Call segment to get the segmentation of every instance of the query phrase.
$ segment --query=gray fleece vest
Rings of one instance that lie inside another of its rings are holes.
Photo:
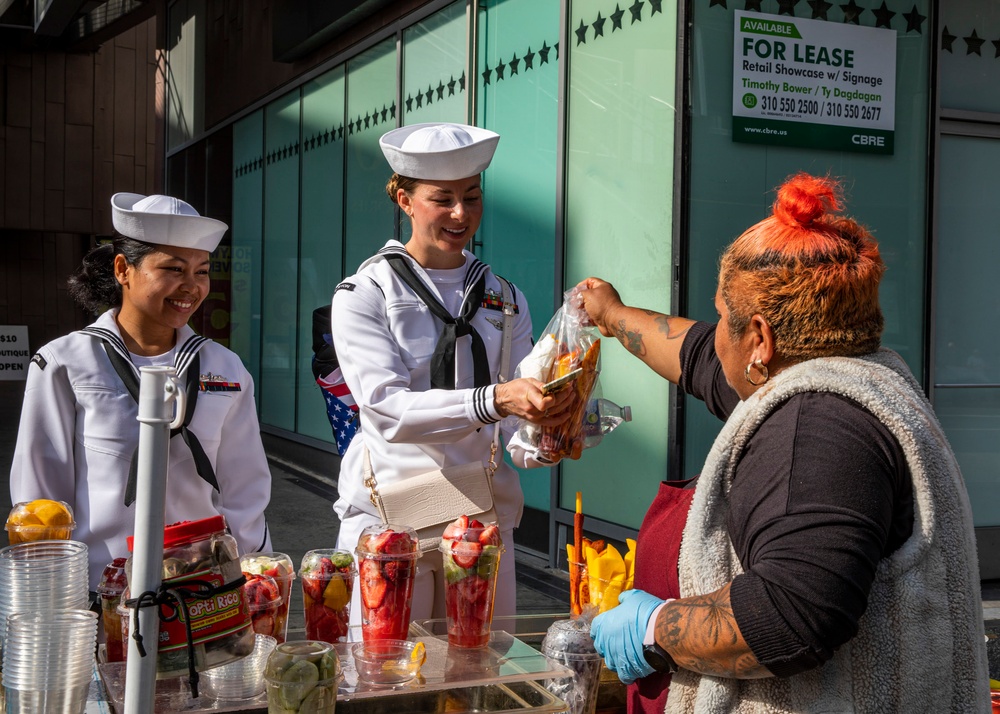
[[[958,464],[926,397],[899,356],[885,349],[862,358],[820,358],[787,368],[735,409],[717,438],[704,465],[683,534],[679,560],[680,596],[685,597],[713,592],[743,572],[726,529],[730,489],[736,462],[759,426],[775,408],[795,394],[808,391],[837,393],[856,401],[881,420],[900,443],[913,479],[914,523],[912,536],[893,554],[880,562],[858,634],[822,667],[791,677],[742,680],[703,676],[683,669],[673,676],[666,714],[696,713],[861,712],[868,714],[988,712],[990,708],[980,583],[970,504]]]

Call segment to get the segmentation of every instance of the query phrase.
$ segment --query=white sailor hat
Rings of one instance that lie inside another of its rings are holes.
[[[113,227],[124,236],[148,243],[205,250],[210,253],[215,250],[228,227],[225,222],[202,216],[189,204],[179,199],[163,195],[145,195],[130,193],[116,193],[111,198]]]
[[[416,179],[443,180],[455,180],[478,175],[489,166],[500,137],[496,132],[468,125],[449,123],[422,123],[395,129],[380,137],[380,146],[392,170],[400,175]]]

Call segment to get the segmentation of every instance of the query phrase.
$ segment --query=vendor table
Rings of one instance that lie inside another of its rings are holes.
[[[464,712],[526,712],[545,714],[565,711],[565,704],[542,687],[537,682],[571,675],[571,671],[541,655],[537,650],[505,631],[492,631],[488,647],[480,649],[468,649],[449,647],[446,636],[425,634],[416,626],[411,629],[411,639],[425,643],[427,658],[418,678],[402,685],[380,686],[359,681],[350,649],[354,641],[336,644],[344,676],[339,688],[337,712],[361,714],[446,711],[457,714]],[[251,700],[239,701],[214,700],[207,697],[191,699],[186,676],[156,682],[155,713],[178,712],[217,712],[250,713],[266,712],[267,707],[266,693]],[[98,668],[106,701],[112,704],[114,711],[121,712],[124,701],[125,667],[124,663],[103,663]],[[360,632],[350,633],[360,640]]]

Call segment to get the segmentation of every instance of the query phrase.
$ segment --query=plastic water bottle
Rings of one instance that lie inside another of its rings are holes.
[[[632,419],[631,406],[620,406],[609,400],[601,398],[602,399],[591,399],[588,403],[584,418],[583,432],[584,440],[584,448],[590,448],[599,444],[603,437],[624,422],[630,422]]]

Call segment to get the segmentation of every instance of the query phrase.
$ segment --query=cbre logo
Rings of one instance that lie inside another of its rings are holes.
[[[852,144],[863,146],[872,146],[885,147],[885,137],[873,135],[855,134],[851,137]]]

